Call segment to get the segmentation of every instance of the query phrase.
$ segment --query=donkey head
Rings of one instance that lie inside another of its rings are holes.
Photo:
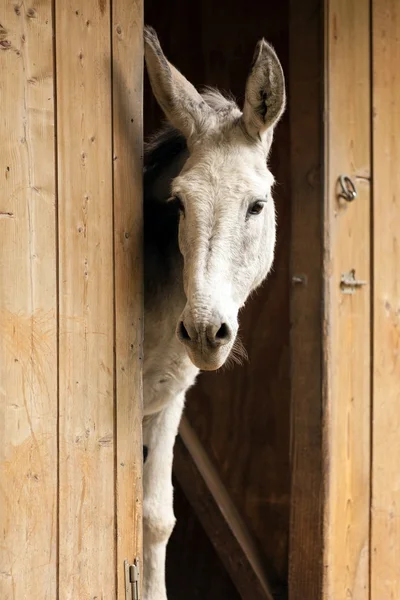
[[[258,42],[250,74],[247,80],[243,113],[235,103],[215,91],[208,91],[201,95],[165,57],[154,30],[148,27],[145,31],[145,58],[154,95],[170,123],[186,137],[189,156],[180,174],[172,181],[171,200],[177,203],[180,209],[179,246],[184,259],[184,288],[187,302],[177,326],[177,336],[186,347],[191,361],[202,370],[213,370],[222,366],[232,350],[238,332],[238,313],[249,295],[263,280],[269,271],[273,260],[276,230],[274,205],[271,190],[274,180],[267,166],[267,158],[272,141],[274,127],[281,116],[285,106],[284,75],[279,61],[273,49],[263,40]]]

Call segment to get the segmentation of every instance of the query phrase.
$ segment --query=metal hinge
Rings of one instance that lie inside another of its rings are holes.
[[[357,280],[355,276],[355,269],[353,269],[347,273],[342,274],[340,286],[344,294],[354,294],[357,289],[363,286],[367,285],[367,281]]]
[[[140,565],[139,560],[137,557],[132,564],[128,564],[130,563],[126,560],[124,561],[125,579],[125,596],[126,600],[140,600]]]

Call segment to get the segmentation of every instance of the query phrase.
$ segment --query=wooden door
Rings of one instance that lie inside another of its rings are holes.
[[[290,600],[351,598],[365,600],[370,598],[370,534],[371,358],[371,145],[370,6],[367,0],[330,0],[325,3],[311,35],[307,35],[310,16],[320,3],[310,1],[303,12],[292,3],[293,77],[292,137],[294,141],[292,165],[295,195],[292,273],[294,288],[292,299],[292,369],[293,461],[290,573]],[[341,195],[340,178],[343,174],[351,179],[357,191],[357,199],[347,202]],[[295,109],[299,100],[300,112]]]
[[[400,14],[397,1],[327,0],[318,24],[310,18],[323,6],[311,0],[299,8],[292,2],[292,105],[291,110],[293,199],[294,203],[292,273],[296,283],[292,301],[292,503],[289,593],[291,600],[352,598],[356,600],[391,600],[400,596],[399,490],[398,463],[399,452],[398,427],[400,418],[398,349],[400,272],[398,262],[399,192],[399,122],[400,82],[398,74]],[[340,175],[348,175],[356,185],[357,197],[351,202],[341,198]]]
[[[372,297],[373,301],[373,364],[372,451],[371,562],[371,600],[392,600],[400,597],[400,473],[399,469],[400,451],[400,256],[400,111],[400,73],[398,68],[400,59],[400,4],[395,0],[372,0],[372,40],[373,114],[372,131],[373,173],[373,271],[374,281]]]
[[[1,87],[2,116],[0,122],[2,193],[0,199],[0,454],[1,506],[0,595],[3,600],[25,599],[125,598],[124,561],[141,557],[141,412],[142,306],[141,215],[142,93],[142,1],[118,0],[114,2],[45,0],[31,5],[3,2],[0,9]]]

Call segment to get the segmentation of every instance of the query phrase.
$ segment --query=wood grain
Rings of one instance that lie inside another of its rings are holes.
[[[53,68],[51,1],[43,1],[32,9],[24,4],[2,3],[0,21],[0,87],[1,107],[0,130],[0,176],[1,180],[0,215],[0,529],[0,597],[4,600],[29,598],[33,600],[52,600],[56,597],[57,531],[57,347],[56,247]]]
[[[109,7],[94,0],[56,0],[57,111],[58,143],[60,343],[59,366],[60,394],[60,461],[59,520],[60,600],[83,598],[116,598],[114,466],[114,364],[113,248],[111,62],[110,16]]]
[[[318,0],[303,2],[292,0],[290,7],[290,78],[289,93],[292,224],[290,245],[291,249],[291,506],[289,572],[289,600],[320,600],[322,591],[323,530],[322,525],[323,495],[321,394],[322,388],[322,306],[323,214],[322,209],[323,185],[321,167],[323,161],[321,141],[322,133],[322,106],[321,84],[323,77],[323,40],[321,4]]]
[[[400,156],[400,71],[400,6],[396,0],[374,0],[372,4],[373,24],[373,159],[374,168],[373,189],[373,269],[374,277],[373,300],[373,330],[374,334],[373,357],[373,450],[372,479],[371,600],[394,600],[400,598],[400,475],[399,468],[400,446],[399,430],[400,426],[400,182],[399,160]]]
[[[134,559],[142,554],[142,445],[141,434],[142,412],[142,353],[143,331],[142,212],[142,152],[143,142],[142,109],[143,77],[143,1],[114,0],[112,7],[113,77],[113,142],[114,216],[115,295],[116,409],[115,413],[116,449],[116,499],[118,599],[125,600],[124,573],[123,565],[126,558],[131,564]]]
[[[325,155],[326,169],[324,287],[324,366],[325,372],[323,398],[325,498],[324,539],[324,598],[331,600],[350,597],[359,600],[369,599],[369,524],[370,476],[370,187],[371,164],[370,143],[370,19],[368,0],[330,0],[326,2],[325,109]],[[339,199],[337,180],[342,173],[350,176],[357,186],[358,196],[352,204]],[[353,294],[344,294],[340,284],[342,275],[354,269],[358,279],[368,282]]]
[[[100,598],[123,598],[122,562],[141,555],[141,438],[142,282],[141,218],[142,102],[142,1],[115,0],[112,10],[105,2],[59,2],[43,1],[32,6],[8,3],[1,8],[0,49],[2,117],[0,127],[2,190],[0,201],[0,462],[1,492],[0,597],[5,600],[29,598],[33,600]],[[55,112],[54,89],[57,94],[57,116]]]

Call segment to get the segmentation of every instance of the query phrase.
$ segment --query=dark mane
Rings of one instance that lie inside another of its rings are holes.
[[[144,184],[145,188],[160,175],[161,171],[167,168],[180,153],[186,150],[187,146],[184,136],[177,130],[167,124],[147,141],[144,146]]]
[[[173,175],[173,171],[180,170],[182,160],[179,156],[186,153],[186,140],[180,132],[170,126],[166,125],[145,144],[143,181],[144,187],[144,249],[145,271],[145,295],[146,301],[158,294],[165,294],[169,284],[176,282],[178,275],[182,270],[181,259],[178,244],[178,233],[179,213],[176,203],[166,201],[169,196],[169,181]]]
[[[188,152],[186,140],[182,134],[167,123],[144,144],[144,168],[143,173],[144,195],[144,214],[145,292],[147,299],[158,294],[165,294],[169,284],[174,285],[181,279],[183,266],[178,244],[178,236],[179,214],[177,203],[167,201],[170,196],[170,183],[180,172],[188,156]],[[205,101],[228,123],[242,114],[233,100],[224,96],[216,89],[207,88],[202,94]]]

